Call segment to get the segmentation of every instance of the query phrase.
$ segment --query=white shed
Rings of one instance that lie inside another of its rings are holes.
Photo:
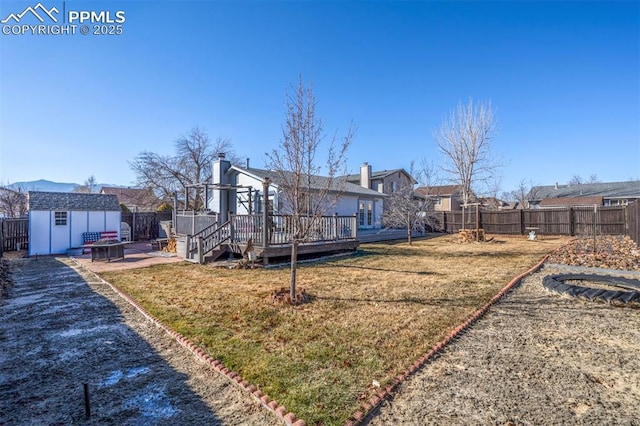
[[[30,191],[28,195],[29,207],[29,255],[63,254],[71,247],[79,247],[83,245],[83,232],[117,231],[120,239],[121,210],[116,195]]]

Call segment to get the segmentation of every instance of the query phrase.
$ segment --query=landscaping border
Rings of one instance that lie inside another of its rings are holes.
[[[488,309],[498,301],[508,292],[521,282],[524,278],[538,271],[549,257],[551,255],[547,253],[535,266],[524,272],[514,278],[485,304],[470,316],[469,318],[449,332],[446,337],[437,343],[402,373],[398,375],[391,383],[371,397],[368,402],[364,403],[359,410],[355,412],[352,416],[345,424],[345,426],[355,426],[359,425],[376,410],[383,401],[392,397],[392,394],[404,380],[415,373],[431,360],[447,345],[461,334],[488,311]]]
[[[209,355],[201,348],[197,346],[183,335],[171,329],[155,317],[139,304],[124,291],[115,285],[105,280],[94,272],[86,268],[75,259],[71,258],[78,268],[82,269],[93,275],[98,280],[107,285],[119,296],[129,303],[145,317],[155,325],[163,330],[172,337],[182,346],[192,353],[197,359],[203,362],[242,390],[249,393],[252,397],[266,409],[271,412],[288,426],[307,426],[303,419],[297,419],[294,413],[288,412],[285,407],[259,390],[257,386],[249,383],[245,380],[237,373],[229,369],[219,360],[213,358]]]

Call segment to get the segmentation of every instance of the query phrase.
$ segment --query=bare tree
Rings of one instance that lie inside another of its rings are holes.
[[[153,188],[160,197],[166,200],[170,199],[175,192],[182,192],[191,185],[205,183],[210,177],[212,160],[218,152],[223,152],[235,164],[238,160],[233,152],[232,145],[229,139],[219,138],[213,143],[205,131],[195,125],[188,134],[180,136],[174,143],[175,151],[174,155],[162,155],[154,152],[146,151],[141,152],[129,165],[136,174],[138,186],[149,188]],[[199,188],[194,188],[195,194],[187,208],[200,209],[204,206],[203,194]]]
[[[27,213],[28,209],[27,192],[21,188],[14,189],[8,188],[8,185],[0,185],[0,213],[7,218],[18,218],[23,216]]]
[[[411,176],[415,177],[420,184],[419,188],[414,189],[414,184],[408,185],[401,185],[396,192],[392,193],[387,201],[384,216],[384,221],[387,226],[406,229],[407,233],[407,241],[411,246],[413,231],[425,232],[428,226],[434,225],[433,207],[434,201],[432,190],[437,178],[434,167],[432,163],[428,163],[423,158],[421,169],[415,173],[414,162],[411,163],[410,172]]]
[[[340,138],[335,133],[326,144],[323,123],[316,115],[315,109],[317,104],[311,83],[306,85],[300,76],[297,88],[286,94],[286,116],[285,123],[282,127],[282,137],[278,147],[267,154],[266,168],[273,170],[273,178],[281,191],[283,202],[283,211],[291,215],[291,223],[293,230],[291,238],[291,259],[290,296],[293,304],[296,300],[296,277],[298,244],[306,239],[320,217],[334,206],[344,183],[336,177],[346,172],[346,152],[354,136],[354,127],[350,126],[345,136]],[[316,157],[321,153],[326,154],[326,158],[323,162]]]
[[[445,118],[441,126],[434,135],[438,148],[445,157],[445,164],[441,169],[452,176],[451,180],[461,188],[463,203],[467,205],[472,195],[472,189],[474,185],[490,182],[494,177],[500,165],[496,162],[491,149],[491,142],[495,134],[496,119],[490,102],[479,103],[475,104],[471,98],[465,106],[460,102],[455,110],[451,111],[449,117]]]
[[[81,193],[96,193],[98,188],[98,184],[96,179],[94,175],[91,175],[85,180],[83,185],[80,185],[74,188],[72,192]]]
[[[588,179],[583,179],[580,175],[574,174],[570,180],[569,179],[568,185],[585,184],[600,183],[600,181],[597,176],[596,174],[591,174]]]

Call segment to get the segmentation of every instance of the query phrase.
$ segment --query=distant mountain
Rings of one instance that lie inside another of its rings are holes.
[[[74,190],[79,185],[75,183],[64,183],[54,182],[42,179],[41,180],[22,182],[15,182],[8,185],[8,187],[15,190],[20,189],[26,191],[34,191],[57,192],[70,192]]]
[[[16,190],[19,189],[25,191],[61,192],[71,192],[76,188],[83,185],[72,183],[66,183],[54,182],[42,179],[34,181],[17,182],[7,185],[8,188]],[[99,193],[103,186],[108,187],[128,188],[128,186],[124,186],[105,183],[97,183],[94,191]]]

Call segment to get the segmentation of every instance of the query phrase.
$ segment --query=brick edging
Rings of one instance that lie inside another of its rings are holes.
[[[307,426],[303,420],[297,418],[293,412],[287,412],[285,407],[259,390],[257,386],[249,383],[245,380],[237,373],[229,369],[219,360],[213,358],[209,355],[201,348],[197,346],[183,335],[171,329],[155,317],[139,304],[124,291],[115,285],[105,280],[97,274],[82,265],[75,258],[71,258],[77,266],[87,271],[93,275],[103,283],[107,285],[119,296],[129,303],[145,317],[172,337],[182,346],[191,352],[196,357],[242,390],[249,393],[252,397],[266,409],[271,412],[288,426]]]
[[[357,410],[345,424],[345,426],[357,426],[380,405],[385,400],[390,397],[400,384],[411,375],[415,373],[447,345],[488,311],[489,308],[499,300],[525,277],[539,270],[550,255],[546,254],[535,266],[515,277],[486,303],[462,323],[449,332],[446,337],[437,343],[427,352],[419,358],[406,370],[394,378],[391,383],[371,397],[368,402],[363,403],[358,411]]]

